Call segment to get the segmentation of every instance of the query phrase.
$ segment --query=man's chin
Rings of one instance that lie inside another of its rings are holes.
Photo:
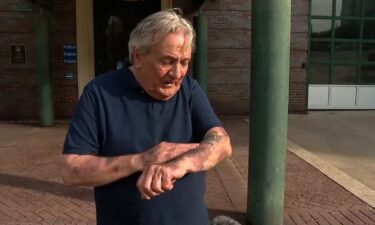
[[[173,90],[167,89],[168,90],[162,89],[159,94],[161,98],[161,100],[165,101],[170,99],[171,98],[176,94],[178,90],[174,89]]]

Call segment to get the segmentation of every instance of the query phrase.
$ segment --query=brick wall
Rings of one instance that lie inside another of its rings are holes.
[[[0,5],[0,32],[0,119],[9,119],[32,118],[37,114],[37,104],[36,100],[37,92],[35,75],[36,71],[35,58],[35,44],[34,25],[35,19],[33,6],[26,0],[1,0]],[[26,59],[26,64],[11,64],[11,45],[20,44],[25,45]]]
[[[28,0],[1,0],[0,6],[0,48],[0,120],[38,120],[37,81],[36,73],[35,24],[39,9]],[[62,45],[65,43],[75,44],[75,4],[74,0],[55,0],[54,3],[52,21],[52,76],[54,92],[55,110],[56,119],[63,119],[71,117],[77,98],[77,83],[76,79],[70,80],[65,80],[65,72],[71,72],[76,73],[76,65],[62,64]],[[11,64],[11,45],[20,44],[25,45],[26,53],[26,60],[25,64]]]
[[[52,29],[52,68],[54,87],[54,99],[56,119],[67,119],[71,118],[78,100],[77,64],[63,64],[63,44],[76,44],[75,0],[54,0],[53,6]],[[66,79],[66,73],[73,73],[74,75],[73,79]]]
[[[308,38],[308,22],[309,4],[309,0],[292,0],[292,23],[291,46],[291,66],[289,94],[289,112],[295,112],[302,113],[306,112],[307,102],[306,82],[307,78],[307,60]]]
[[[204,13],[208,20],[208,59],[209,63],[208,80],[208,95],[214,108],[217,113],[222,115],[245,114],[249,114],[250,82],[250,72],[251,30],[250,25],[251,11],[251,0],[207,0],[203,7]],[[289,108],[290,112],[304,112],[306,107],[306,84],[307,44],[308,39],[307,36],[308,0],[292,0],[292,23],[291,66]]]
[[[249,113],[250,77],[250,4],[249,0],[207,0],[203,6],[204,14],[207,18],[208,22],[208,93],[209,98],[216,112],[221,115],[243,115]]]
[[[208,56],[209,62],[208,95],[217,113],[224,115],[244,115],[249,113],[250,79],[250,45],[251,41],[250,16],[250,10],[251,0],[206,0],[203,10],[208,20],[208,32],[209,44]],[[0,56],[0,120],[38,120],[35,43],[35,22],[39,7],[31,4],[29,0],[1,0],[0,5]],[[72,116],[77,100],[77,71],[76,64],[63,64],[63,44],[75,44],[76,35],[75,28],[75,0],[54,0],[52,18],[52,70],[54,94],[54,102],[56,119],[67,119]],[[290,97],[289,111],[294,112],[304,112],[306,108],[306,83],[308,0],[292,0],[292,27]],[[10,49],[12,44],[24,44],[26,48],[26,64],[11,64],[11,53]],[[68,73],[74,73],[74,78],[69,80],[64,77]]]

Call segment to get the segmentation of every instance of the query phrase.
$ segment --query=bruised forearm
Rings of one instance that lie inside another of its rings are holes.
[[[230,143],[230,139],[224,128],[216,127],[209,130],[206,134],[203,140],[200,144],[198,148],[192,150],[181,155],[172,161],[172,163],[176,163],[176,165],[185,169],[189,173],[203,171],[207,170],[213,167],[218,163],[224,159],[231,156],[232,152],[232,148]]]
[[[62,156],[64,157],[62,164],[62,176],[64,183],[71,185],[94,186],[98,186],[110,183],[117,180],[130,175],[142,169],[142,165],[141,158],[139,154],[130,155],[113,157],[103,157],[88,155],[81,155],[70,154]]]
[[[72,185],[97,186],[106,184],[128,176],[138,171],[142,171],[151,165],[164,163],[171,160],[176,157],[199,146],[199,144],[195,143],[183,144],[185,143],[171,143],[163,142],[140,154],[136,154],[113,157],[104,157],[88,155],[67,154],[63,156],[62,173],[62,177],[65,183]]]

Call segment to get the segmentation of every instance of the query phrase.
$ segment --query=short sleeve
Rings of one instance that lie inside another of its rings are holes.
[[[215,113],[208,100],[207,96],[203,90],[195,80],[193,80],[192,89],[192,117],[194,136],[197,141],[201,141],[208,130],[214,127],[223,127],[219,119]]]
[[[92,90],[87,86],[84,90],[81,96],[75,113],[69,127],[65,141],[64,145],[63,154],[78,154],[83,155],[87,154],[91,155],[95,155],[99,152],[98,131],[98,113],[97,102],[94,94]]]

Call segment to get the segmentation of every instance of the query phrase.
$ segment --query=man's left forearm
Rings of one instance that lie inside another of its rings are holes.
[[[218,163],[224,159],[230,157],[232,153],[232,149],[229,136],[223,127],[214,127],[207,132],[203,140],[197,148],[183,154],[172,160],[170,163],[175,163],[179,167],[185,168],[188,173],[203,171],[207,170],[213,167]]]

